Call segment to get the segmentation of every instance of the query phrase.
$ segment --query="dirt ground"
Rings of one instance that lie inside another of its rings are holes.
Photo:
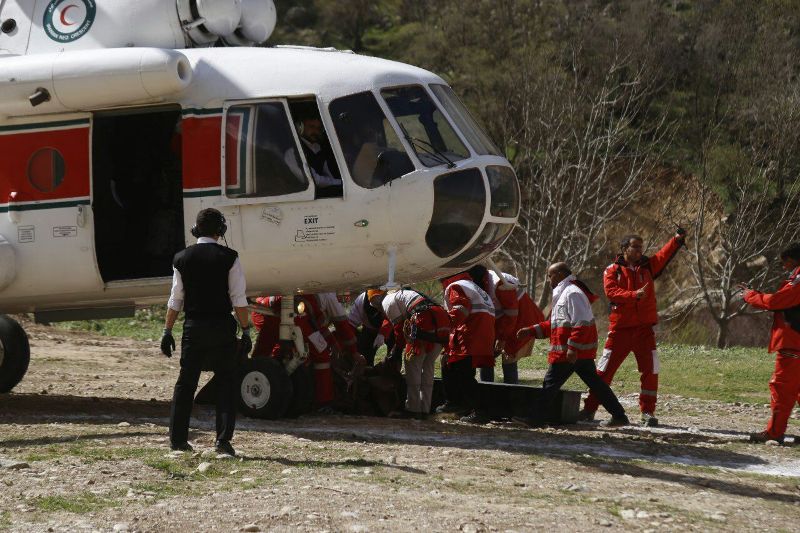
[[[761,429],[769,413],[764,405],[736,405],[670,396],[660,398],[661,429],[646,430],[635,427],[606,430],[592,423],[536,431],[503,422],[479,428],[444,418],[422,422],[361,417],[319,416],[283,421],[240,419],[234,442],[240,456],[223,460],[213,453],[213,409],[196,407],[190,437],[195,453],[170,453],[167,443],[169,401],[179,361],[162,357],[155,344],[27,325],[32,345],[32,362],[28,375],[12,394],[0,395],[0,530],[21,531],[437,531],[760,530],[796,530],[800,514],[800,447],[752,445],[746,442],[747,432]],[[636,413],[636,396],[621,397],[629,412]]]

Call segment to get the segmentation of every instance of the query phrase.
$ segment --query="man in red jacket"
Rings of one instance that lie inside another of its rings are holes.
[[[658,426],[658,421],[654,414],[657,398],[659,363],[655,339],[654,327],[658,320],[654,282],[685,242],[686,231],[680,228],[664,247],[651,257],[643,256],[643,239],[637,235],[628,235],[621,240],[621,253],[615,262],[607,267],[604,274],[604,289],[610,305],[609,330],[602,356],[598,363],[598,374],[607,384],[611,384],[614,374],[632,350],[635,355],[641,383],[639,400],[643,426]],[[599,404],[596,394],[590,393],[579,416],[580,420],[592,420]]]
[[[453,276],[441,280],[444,290],[443,303],[450,320],[451,334],[442,361],[442,376],[445,392],[446,402],[437,409],[437,413],[448,412],[464,413],[460,421],[483,424],[490,420],[480,409],[478,384],[475,378],[475,368],[494,367],[494,326],[495,322],[494,307],[489,295],[473,282],[468,272],[462,272]]]
[[[594,360],[596,356],[598,335],[591,304],[599,298],[573,275],[564,262],[551,265],[547,273],[553,291],[551,312],[549,319],[529,327],[519,329],[517,336],[521,338],[550,338],[548,358],[549,367],[545,376],[541,393],[532,415],[518,420],[534,427],[540,427],[546,424],[551,405],[561,387],[573,373],[577,373],[593,394],[597,395],[601,403],[612,415],[612,419],[602,422],[604,426],[613,427],[627,425],[629,421],[622,406],[608,385],[597,375]]]
[[[774,372],[769,383],[771,394],[771,408],[772,414],[765,431],[752,434],[749,439],[753,442],[776,441],[783,444],[785,430],[796,401],[800,399],[800,243],[794,243],[780,253],[783,267],[789,274],[788,279],[782,282],[777,292],[772,294],[765,294],[740,284],[744,291],[744,300],[753,307],[774,312],[769,348],[769,352],[777,352]]]

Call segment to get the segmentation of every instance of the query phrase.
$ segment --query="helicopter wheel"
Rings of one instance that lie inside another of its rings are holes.
[[[258,357],[247,360],[242,366],[241,373],[240,400],[240,408],[245,415],[255,418],[276,419],[283,417],[291,401],[293,393],[291,380],[281,363],[270,357]]]
[[[30,349],[27,335],[19,323],[6,315],[0,315],[0,393],[10,392],[22,379],[28,369],[30,358]]]

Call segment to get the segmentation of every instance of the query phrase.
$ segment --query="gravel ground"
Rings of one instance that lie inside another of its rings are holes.
[[[661,428],[647,430],[635,427],[606,430],[592,423],[555,429],[533,430],[502,422],[476,428],[444,417],[424,422],[346,416],[306,417],[290,421],[240,420],[234,442],[240,456],[220,459],[213,452],[213,410],[197,407],[190,436],[195,453],[171,453],[167,446],[167,419],[172,386],[177,373],[178,359],[163,359],[155,344],[27,325],[32,345],[31,370],[14,392],[0,397],[0,530],[21,531],[407,531],[652,530],[796,530],[800,512],[800,446],[765,446],[746,443],[747,432],[761,429],[769,413],[766,405],[738,405],[671,396],[660,397]],[[620,398],[630,412],[637,410],[635,394]],[[790,430],[800,433],[795,419]]]

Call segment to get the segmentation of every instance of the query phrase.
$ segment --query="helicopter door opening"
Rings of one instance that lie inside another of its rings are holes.
[[[104,282],[171,276],[173,255],[185,247],[183,221],[180,107],[161,108],[146,110],[141,109],[96,113],[93,118],[92,146],[93,162],[93,207],[95,226],[95,246],[99,270]]]
[[[343,196],[342,178],[333,152],[331,144],[321,118],[320,112],[315,99],[309,98],[307,99],[289,99],[288,103],[296,131],[305,160],[316,187],[316,198],[335,198]]]

